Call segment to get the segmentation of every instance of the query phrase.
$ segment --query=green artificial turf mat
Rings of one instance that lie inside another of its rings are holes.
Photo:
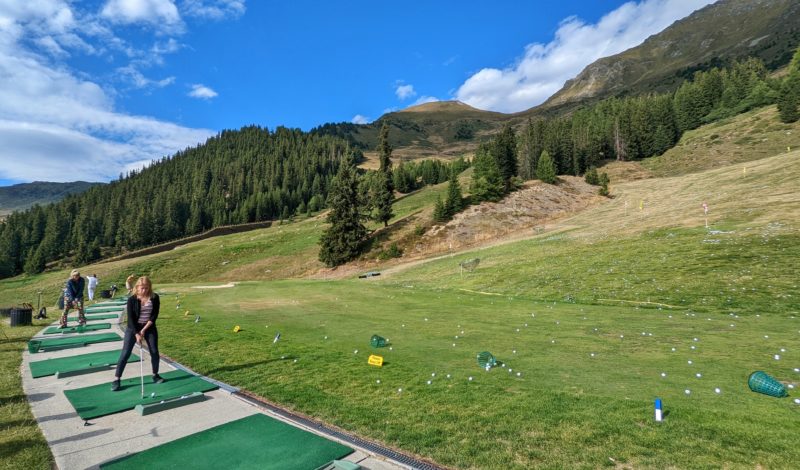
[[[117,314],[101,314],[91,315],[87,313],[85,316],[87,321],[91,321],[107,319],[117,318],[120,316]],[[77,321],[79,317],[68,317],[68,321]]]
[[[114,365],[119,361],[120,350],[108,351],[91,353],[74,356],[36,361],[30,363],[31,374],[35,378],[67,372],[72,372],[104,365]],[[139,361],[139,357],[133,353],[127,362],[135,362]]]
[[[353,449],[261,414],[257,414],[196,433],[145,451],[102,464],[99,468],[110,469],[170,468],[217,469],[317,469],[330,462],[352,453]]]
[[[169,398],[177,397],[195,392],[204,392],[217,389],[217,386],[199,377],[180,370],[160,374],[167,381],[161,384],[154,384],[148,368],[144,379],[145,385],[145,399],[141,398],[140,378],[136,377],[122,380],[120,390],[116,392],[111,391],[111,382],[83,388],[64,391],[65,395],[78,413],[80,417],[86,420],[127,410],[133,409],[136,405],[156,403]],[[151,393],[155,394],[152,398]]]
[[[33,353],[44,351],[80,347],[90,344],[96,343],[123,340],[120,336],[114,333],[102,333],[102,334],[46,339],[30,340],[28,343],[29,351]]]
[[[81,333],[88,331],[93,331],[107,329],[111,328],[111,323],[98,323],[100,324],[95,324],[80,326],[71,327],[60,329],[57,327],[51,327],[45,330],[44,333],[45,335],[58,334]]]
[[[97,307],[89,307],[85,308],[85,313],[99,313],[116,312],[123,311],[125,308],[124,304],[123,306],[119,306]]]

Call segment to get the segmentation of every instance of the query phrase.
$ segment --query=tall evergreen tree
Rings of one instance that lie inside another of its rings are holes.
[[[794,55],[789,67],[788,75],[785,77],[781,86],[777,102],[779,114],[781,121],[785,123],[792,123],[800,119],[800,48],[798,48]]]
[[[504,188],[505,186],[495,158],[491,155],[489,146],[482,143],[476,151],[473,163],[473,172],[470,191],[474,203],[479,203],[483,201],[497,202],[505,195]]]
[[[444,204],[446,213],[449,219],[465,207],[464,200],[457,174],[453,174],[449,182],[447,190],[447,196]]]
[[[362,222],[362,215],[359,202],[358,185],[354,161],[349,156],[341,163],[338,173],[332,182],[328,200],[330,211],[327,217],[330,227],[323,232],[320,241],[319,259],[329,267],[341,265],[355,258],[360,254],[367,236],[367,230]]]
[[[501,132],[494,140],[492,147],[492,153],[497,163],[498,168],[504,184],[506,192],[511,188],[512,178],[517,175],[517,150],[516,137],[513,129],[510,124],[506,124]]]
[[[378,149],[380,164],[379,173],[381,176],[379,179],[379,185],[376,189],[373,203],[376,213],[375,220],[384,224],[384,227],[388,226],[388,222],[393,216],[392,206],[394,201],[394,187],[392,175],[392,171],[391,154],[392,150],[389,140],[389,126],[387,121],[384,121],[380,131]]]
[[[537,177],[542,181],[549,184],[555,184],[557,180],[555,165],[547,150],[544,150],[539,159],[537,169]]]

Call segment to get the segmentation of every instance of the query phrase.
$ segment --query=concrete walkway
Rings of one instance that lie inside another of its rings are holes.
[[[85,425],[65,396],[63,391],[106,383],[110,386],[114,374],[113,369],[61,379],[50,376],[32,379],[29,362],[103,351],[121,350],[122,341],[92,344],[85,347],[33,354],[25,350],[21,367],[22,383],[33,413],[52,451],[58,469],[78,469],[97,468],[101,464],[129,454],[139,452],[185,436],[257,413],[261,413],[357,449],[345,459],[354,462],[369,470],[397,470],[411,468],[397,462],[387,460],[356,447],[351,443],[343,442],[248,403],[223,388],[207,393],[206,401],[144,416],[132,410],[92,419]],[[122,378],[139,378],[139,366],[135,363],[129,363]],[[112,331],[122,335],[123,329],[117,321],[105,319],[96,322],[112,322],[112,329],[92,332],[101,333]],[[145,348],[143,356],[145,373],[150,374],[149,356]],[[175,369],[162,359],[159,372],[167,372]],[[52,338],[56,335],[44,335],[40,331],[33,339]],[[138,346],[134,352],[138,355]]]

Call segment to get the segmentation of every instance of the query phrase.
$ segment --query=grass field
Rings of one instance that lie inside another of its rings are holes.
[[[5,335],[0,335],[0,469],[50,469],[54,461],[49,448],[30,410],[27,399],[23,393],[20,372],[21,357],[27,341],[48,322],[34,320],[34,326],[9,328],[5,322],[0,328]]]
[[[357,281],[291,281],[242,283],[234,288],[199,291],[182,285],[167,286],[163,304],[169,307],[159,324],[164,352],[197,370],[333,424],[450,466],[464,468],[596,467],[619,464],[641,467],[716,468],[760,465],[778,469],[800,458],[795,429],[800,407],[790,402],[752,393],[746,387],[747,374],[759,369],[800,386],[800,349],[800,317],[778,312],[734,316],[725,312],[702,313],[684,309],[617,307],[544,302],[524,296],[477,294],[450,287],[436,288]],[[481,351],[491,351],[512,370],[497,368],[488,372],[479,368],[474,357]],[[670,414],[662,424],[653,423],[653,399],[662,397]],[[389,338],[391,348],[373,349],[368,345],[372,333]],[[382,369],[366,365],[369,353],[382,354],[387,362]],[[280,342],[272,344],[277,331],[283,334]]]

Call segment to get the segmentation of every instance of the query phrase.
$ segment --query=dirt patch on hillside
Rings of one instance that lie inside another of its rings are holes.
[[[484,245],[492,240],[505,238],[512,235],[532,236],[545,231],[555,221],[569,216],[608,199],[597,195],[597,186],[588,185],[582,178],[567,176],[563,176],[558,185],[551,185],[536,181],[527,182],[523,188],[511,194],[498,203],[484,203],[477,206],[471,206],[445,225],[435,226],[425,234],[413,251],[419,254],[427,254],[445,251],[459,250],[469,247]]]

